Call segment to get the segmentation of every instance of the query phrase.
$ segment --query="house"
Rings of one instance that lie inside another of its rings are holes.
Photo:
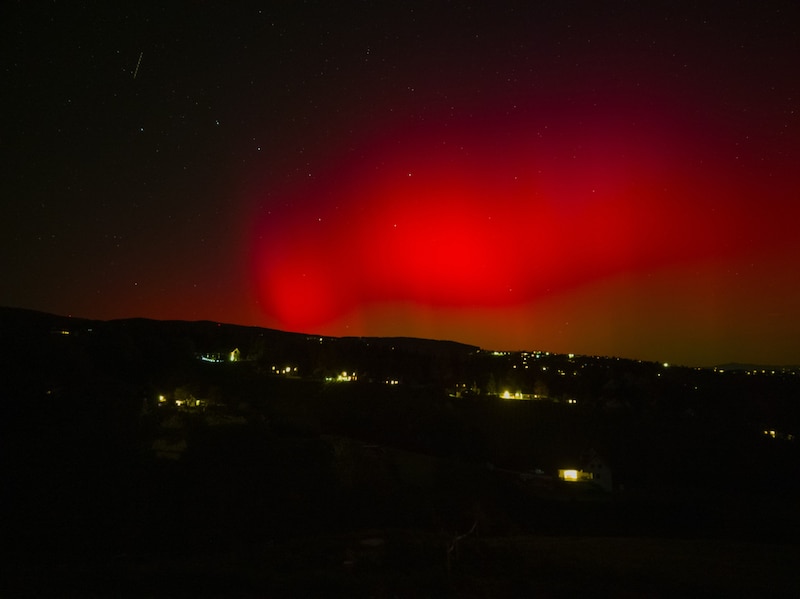
[[[584,454],[582,460],[584,470],[592,475],[591,479],[593,483],[599,486],[609,493],[613,492],[613,481],[611,468],[608,464],[595,450],[590,450]]]
[[[611,468],[605,460],[594,450],[590,449],[582,454],[579,461],[581,469],[559,469],[558,474],[558,478],[567,482],[589,482],[599,487],[609,493],[613,492],[613,481]]]

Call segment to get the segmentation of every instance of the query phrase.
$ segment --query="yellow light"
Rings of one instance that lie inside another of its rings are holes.
[[[509,391],[507,390],[503,392],[502,397],[505,399],[510,399],[511,397],[511,395]]]
[[[566,481],[577,481],[578,479],[578,471],[573,469],[568,469],[570,470],[564,470],[563,473],[563,479]]]

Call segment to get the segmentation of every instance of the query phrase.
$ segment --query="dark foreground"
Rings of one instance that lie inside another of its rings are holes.
[[[4,560],[0,568],[0,597],[576,597],[797,596],[800,522],[800,443],[800,381],[792,372],[765,377],[719,374],[613,360],[537,357],[535,389],[549,387],[549,400],[504,402],[499,396],[446,386],[443,379],[505,381],[521,368],[508,357],[473,353],[473,349],[407,341],[404,355],[391,339],[383,354],[362,340],[336,341],[283,336],[204,323],[84,323],[11,311],[0,330],[0,453],[4,512],[0,524]],[[584,454],[603,456],[609,478],[576,482],[558,480],[558,469],[579,468]],[[376,374],[371,382],[327,382],[327,366],[341,373],[345,363],[365,372],[405,372],[405,384],[388,384]],[[214,348],[239,348],[249,359],[231,363],[205,362]],[[274,364],[305,364],[308,377],[273,369]],[[254,335],[251,349],[238,334]]]
[[[591,486],[546,479],[543,484],[520,480],[517,473],[451,457],[433,456],[332,435],[279,434],[247,425],[230,425],[195,431],[193,442],[178,459],[158,457],[149,449],[125,457],[124,452],[92,451],[94,438],[74,439],[59,451],[40,436],[38,446],[16,445],[28,453],[15,459],[28,470],[10,472],[13,507],[3,525],[7,556],[0,595],[15,597],[573,597],[577,595],[627,597],[746,596],[797,596],[797,517],[790,501],[758,493],[732,495],[708,490],[630,490],[608,494]]]
[[[514,597],[572,597],[576,596],[655,597],[716,596],[724,597],[797,596],[798,546],[700,539],[516,536],[465,539],[448,555],[453,539],[450,535],[396,530],[375,530],[344,535],[300,538],[199,554],[161,553],[150,555],[121,554],[80,558],[73,555],[51,564],[14,564],[13,585],[5,589],[9,596],[142,597]]]

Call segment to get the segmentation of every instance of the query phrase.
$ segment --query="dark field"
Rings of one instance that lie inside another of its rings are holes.
[[[242,424],[199,430],[180,460],[157,459],[147,452],[127,458],[90,451],[76,464],[74,450],[38,456],[38,469],[16,475],[24,484],[13,489],[18,503],[6,523],[7,558],[3,589],[6,596],[255,597],[294,596],[388,597],[450,596],[473,597],[521,596],[570,597],[580,592],[595,596],[671,597],[684,596],[794,596],[800,552],[796,543],[797,517],[790,502],[756,493],[731,495],[710,491],[624,491],[609,495],[592,487],[553,481],[542,487],[519,480],[514,471],[490,469],[483,464],[395,449],[338,436],[277,434]]]
[[[79,559],[67,555],[55,565],[25,565],[15,571],[9,596],[222,597],[318,596],[323,597],[572,597],[579,593],[591,596],[636,597],[714,596],[719,597],[796,596],[799,553],[796,546],[700,539],[521,536],[475,538],[463,541],[448,568],[447,549],[452,540],[450,535],[402,530],[374,530],[344,535],[299,538],[221,551],[162,553],[148,556],[123,554]]]

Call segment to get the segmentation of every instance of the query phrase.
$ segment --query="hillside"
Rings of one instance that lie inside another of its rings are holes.
[[[778,569],[789,560],[800,526],[795,507],[800,496],[798,443],[800,384],[794,370],[763,374],[695,369],[602,357],[488,351],[451,342],[415,339],[331,338],[209,322],[92,321],[0,308],[2,348],[2,428],[8,492],[15,518],[5,523],[5,538],[16,547],[17,585],[30,584],[35,564],[53,577],[39,580],[46,592],[63,583],[83,595],[79,572],[104,571],[108,586],[92,586],[93,592],[119,588],[139,567],[147,580],[169,580],[169,595],[180,594],[180,571],[194,574],[219,591],[226,580],[245,595],[242,576],[260,588],[283,594],[297,587],[316,595],[325,578],[343,595],[374,595],[381,579],[403,591],[420,584],[432,593],[470,594],[476,575],[493,595],[510,579],[520,593],[555,588],[556,578],[545,576],[536,584],[508,564],[531,564],[535,538],[592,539],[599,549],[611,537],[659,543],[647,551],[674,553],[676,544],[699,538],[703,544],[688,552],[696,562],[770,546]],[[558,476],[559,470],[587,468],[590,460],[604,465],[604,477],[570,484]],[[632,588],[645,589],[660,572],[644,569]],[[732,589],[730,579],[714,578],[702,582],[712,589]],[[257,554],[272,561],[265,570],[254,569]],[[781,569],[768,584],[777,589],[786,573]],[[768,576],[762,570],[748,574],[761,585]],[[574,553],[581,549],[566,542],[560,550]],[[280,558],[293,574],[281,574]],[[685,579],[674,590],[691,588]],[[568,588],[587,589],[579,580]]]

